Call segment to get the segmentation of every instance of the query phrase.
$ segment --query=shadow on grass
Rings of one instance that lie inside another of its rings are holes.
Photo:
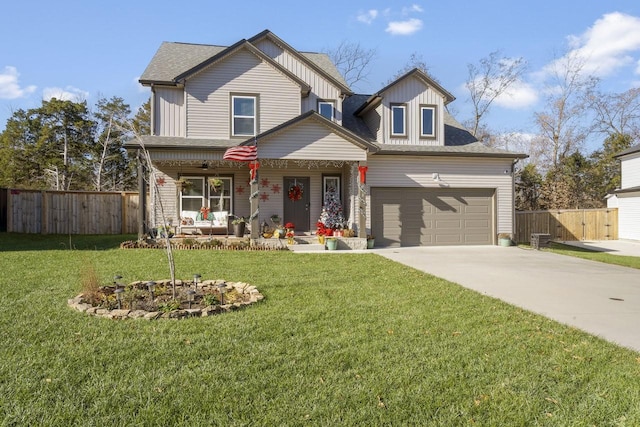
[[[121,243],[128,240],[136,240],[138,235],[47,235],[33,234],[11,233],[0,233],[0,252],[18,251],[65,250],[106,250],[118,248]]]

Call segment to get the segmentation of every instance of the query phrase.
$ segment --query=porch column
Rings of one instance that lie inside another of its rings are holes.
[[[366,225],[366,210],[367,206],[366,199],[367,194],[366,183],[366,174],[368,167],[366,166],[366,162],[360,162],[358,167],[359,173],[357,178],[358,186],[358,202],[359,206],[358,213],[358,237],[363,238],[367,238]]]
[[[145,159],[141,150],[138,150],[138,187],[139,191],[138,214],[138,238],[139,240],[143,239],[146,231],[145,226],[147,219],[146,213],[147,197],[146,198],[147,190],[145,176],[145,167],[144,165]]]
[[[251,177],[250,184],[251,188],[250,193],[250,209],[251,213],[250,218],[250,237],[254,242],[254,239],[258,239],[260,236],[259,211],[259,180],[258,163],[254,161],[255,169],[251,169]],[[249,163],[250,167],[253,164]]]

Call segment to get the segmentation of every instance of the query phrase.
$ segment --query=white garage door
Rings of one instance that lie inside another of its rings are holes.
[[[411,188],[371,188],[371,216],[372,232],[376,238],[376,246],[424,246],[493,244],[494,226],[494,189],[433,189]]]

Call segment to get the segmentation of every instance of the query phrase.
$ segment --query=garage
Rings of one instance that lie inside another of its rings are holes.
[[[494,243],[494,189],[436,189],[414,188],[391,188],[373,187],[371,191],[371,217],[372,232],[376,239],[376,245],[393,247],[404,246],[482,245],[490,245]]]

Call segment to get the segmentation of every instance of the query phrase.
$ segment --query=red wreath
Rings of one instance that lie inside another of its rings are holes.
[[[301,199],[303,196],[303,188],[301,184],[297,184],[290,186],[288,192],[288,198],[293,201],[297,201]]]

